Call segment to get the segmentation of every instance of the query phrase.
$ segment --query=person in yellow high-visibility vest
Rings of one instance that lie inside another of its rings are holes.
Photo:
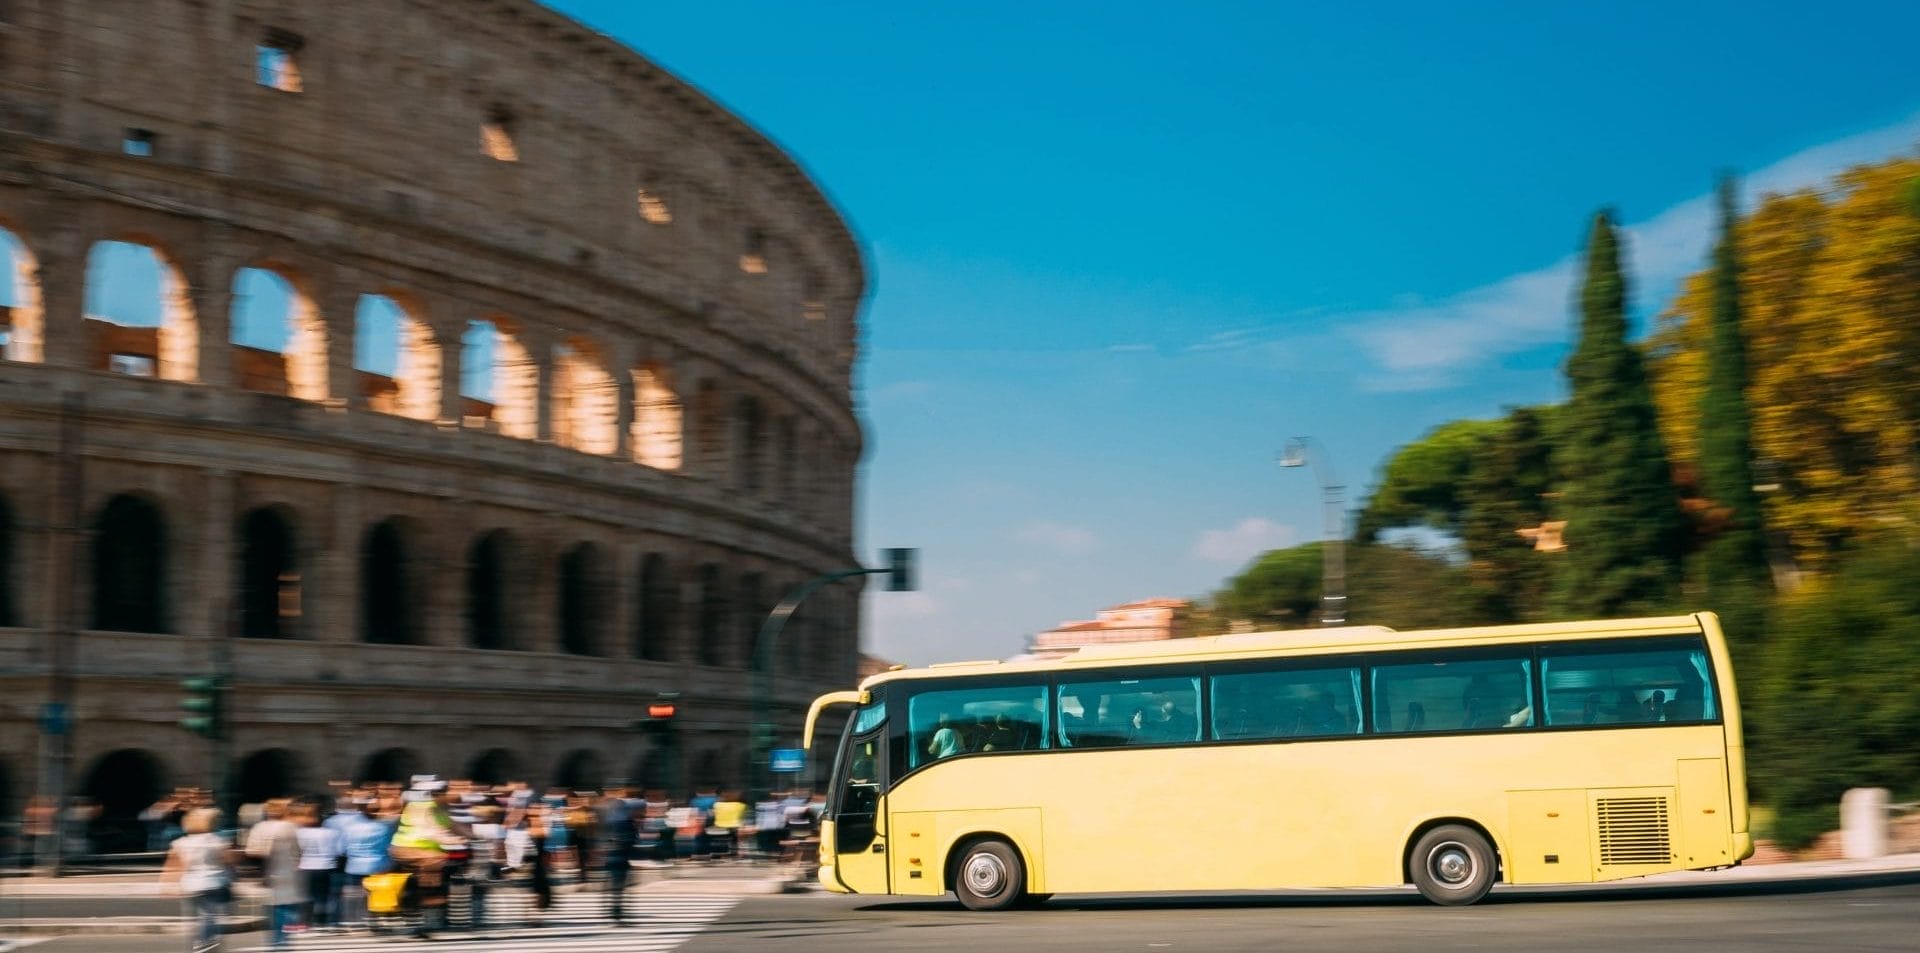
[[[448,847],[462,843],[447,809],[450,798],[447,782],[431,776],[414,778],[411,797],[404,805],[389,850],[395,862],[414,877],[420,899],[421,919],[417,934],[424,936],[435,929],[444,927],[448,894],[447,879]]]

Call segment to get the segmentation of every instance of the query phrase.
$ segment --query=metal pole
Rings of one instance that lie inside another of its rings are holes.
[[[771,743],[773,730],[770,718],[772,649],[786,623],[802,602],[820,589],[834,582],[855,576],[890,572],[885,568],[855,568],[836,571],[816,578],[798,586],[769,613],[758,633],[753,654],[752,719],[749,743],[749,801],[761,800],[769,789],[768,753]]]
[[[1340,482],[1322,445],[1310,436],[1297,436],[1288,442],[1281,459],[1281,465],[1288,468],[1310,465],[1322,490],[1324,507],[1323,584],[1321,623],[1326,626],[1340,626],[1346,624],[1345,551],[1344,487]]]
[[[78,631],[76,590],[83,558],[80,545],[84,491],[82,487],[85,401],[83,392],[71,391],[63,394],[59,419],[57,458],[60,474],[56,497],[51,548],[48,554],[49,585],[52,601],[49,623],[49,717],[41,730],[47,754],[43,790],[52,807],[51,835],[40,844],[39,865],[56,877],[63,871],[68,819],[67,790],[72,751],[73,647]]]

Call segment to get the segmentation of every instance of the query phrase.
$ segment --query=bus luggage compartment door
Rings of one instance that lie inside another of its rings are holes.
[[[1511,856],[1504,858],[1511,882],[1515,884],[1581,882],[1593,880],[1595,872],[1590,863],[1586,789],[1561,789],[1508,792],[1509,816],[1508,851]]]

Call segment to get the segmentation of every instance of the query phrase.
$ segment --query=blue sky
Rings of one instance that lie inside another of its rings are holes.
[[[1710,220],[1704,198],[1722,168],[1747,174],[1750,192],[1815,184],[1843,166],[1912,150],[1920,137],[1920,4],[1486,4],[1070,3],[635,4],[621,0],[555,0],[551,5],[632,46],[714,96],[792,152],[842,208],[867,248],[874,289],[866,310],[857,397],[870,442],[861,475],[858,547],[920,546],[924,591],[867,596],[866,649],[905,662],[1007,655],[1051,625],[1128,599],[1205,594],[1263,549],[1317,538],[1321,524],[1314,478],[1274,463],[1288,436],[1310,434],[1326,447],[1350,497],[1361,496],[1392,449],[1440,422],[1560,396],[1572,262],[1593,211],[1610,206],[1628,225],[1636,311],[1644,322],[1706,253]]]

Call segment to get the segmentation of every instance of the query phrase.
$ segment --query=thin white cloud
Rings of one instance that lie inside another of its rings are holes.
[[[1351,315],[1348,334],[1376,364],[1379,372],[1366,379],[1374,390],[1430,390],[1459,384],[1466,372],[1502,356],[1566,339],[1572,329],[1571,304],[1580,256],[1571,255],[1548,266],[1496,281],[1437,302]],[[1703,266],[1714,234],[1712,196],[1705,194],[1671,207],[1643,223],[1626,226],[1626,263],[1639,308],[1658,309],[1686,275]],[[1743,177],[1743,204],[1750,208],[1758,195],[1818,186],[1833,175],[1857,164],[1879,160],[1913,149],[1920,136],[1920,113],[1892,125],[1803,150]]]
[[[1091,552],[1098,546],[1098,538],[1092,531],[1051,521],[1042,521],[1027,525],[1015,535],[1019,541],[1054,550],[1067,555],[1083,555]]]
[[[1239,565],[1264,552],[1290,544],[1298,534],[1291,526],[1276,523],[1263,517],[1247,517],[1229,529],[1215,529],[1203,531],[1192,548],[1193,555],[1205,561],[1223,564]]]

